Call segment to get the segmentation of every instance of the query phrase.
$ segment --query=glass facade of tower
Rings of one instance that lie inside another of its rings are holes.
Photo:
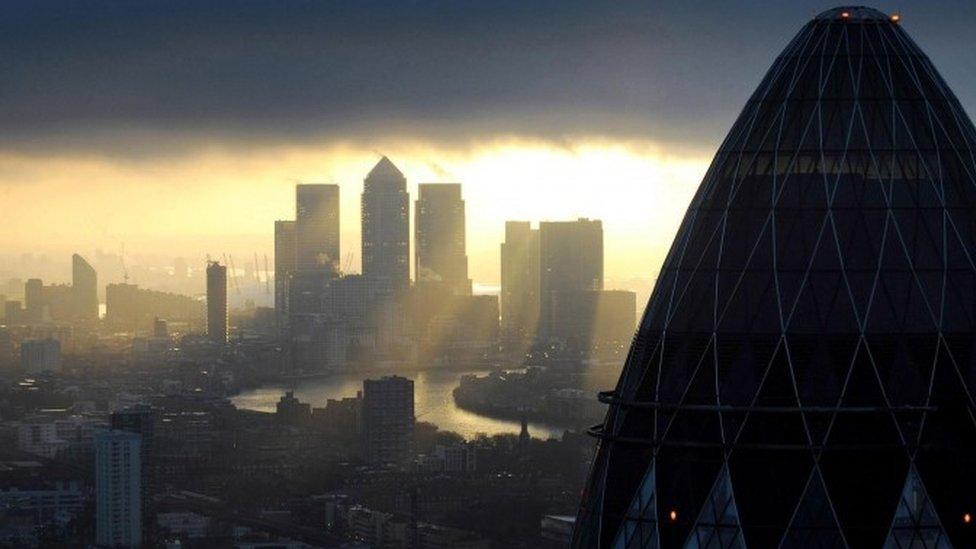
[[[604,423],[590,430],[599,438],[598,452],[582,500],[573,544],[579,547],[976,547],[976,408],[972,394],[976,388],[976,130],[932,64],[894,18],[868,8],[836,8],[810,21],[775,61],[719,149],[685,217],[663,267],[616,389],[599,395],[610,407]]]

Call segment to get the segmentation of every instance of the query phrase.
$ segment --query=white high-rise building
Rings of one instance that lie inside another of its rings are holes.
[[[118,430],[110,430],[97,434],[95,440],[96,474],[96,541],[99,546],[110,547],[139,547],[142,540],[141,505],[141,471],[140,434]]]

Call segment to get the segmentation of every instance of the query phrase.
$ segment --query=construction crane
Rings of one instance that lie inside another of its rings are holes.
[[[128,284],[129,277],[127,269],[125,262],[125,246],[124,242],[121,244],[120,261],[123,272],[123,279],[125,284]]]
[[[240,290],[238,280],[236,276],[236,269],[233,261],[232,254],[228,255],[229,263],[229,278],[231,278],[234,286],[235,294],[240,295]]]
[[[267,254],[264,254],[265,279],[266,294],[271,294],[270,276],[270,272],[268,258]]]

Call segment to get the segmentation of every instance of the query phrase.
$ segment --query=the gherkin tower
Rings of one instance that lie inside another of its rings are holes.
[[[941,547],[976,547],[976,208],[976,130],[937,70],[893,17],[867,7],[830,9],[809,22],[778,57],[726,137],[693,200],[669,252],[616,389],[600,396],[610,407],[604,423],[591,431],[601,440],[583,498],[573,542],[576,547]]]

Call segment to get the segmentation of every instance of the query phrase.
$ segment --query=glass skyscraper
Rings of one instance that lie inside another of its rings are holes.
[[[362,269],[363,275],[378,283],[387,285],[397,292],[407,289],[410,283],[409,248],[409,195],[406,189],[406,180],[403,173],[384,155],[372,169],[364,180],[361,207],[362,239]]]
[[[894,16],[859,7],[830,9],[809,22],[778,57],[724,140],[691,204],[669,252],[616,389],[599,395],[610,406],[604,422],[590,431],[599,438],[598,452],[583,496],[573,543],[577,547],[976,547],[976,408],[973,397],[976,381],[976,131],[951,90]]]

